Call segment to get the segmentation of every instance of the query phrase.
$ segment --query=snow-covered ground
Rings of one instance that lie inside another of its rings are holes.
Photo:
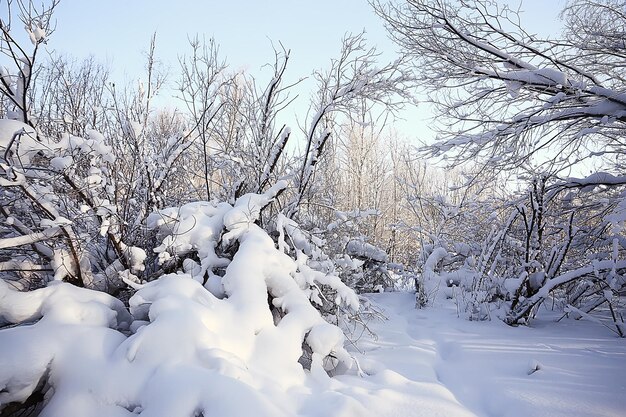
[[[361,339],[358,345],[363,353],[357,356],[365,372],[375,375],[353,383],[371,390],[380,398],[372,402],[373,414],[383,416],[418,416],[557,417],[626,416],[626,342],[596,323],[564,319],[559,322],[535,320],[530,327],[511,328],[498,320],[487,322],[473,322],[457,318],[454,300],[440,300],[436,306],[418,310],[414,308],[414,295],[409,293],[386,293],[367,296],[382,310],[389,320],[370,323],[370,327],[378,336],[378,340]]]
[[[248,334],[246,322],[234,325],[228,303],[211,298],[197,282],[183,276],[170,276],[139,291],[133,300],[135,319],[131,327],[144,326],[128,337],[106,326],[133,320],[120,302],[104,294],[62,284],[26,294],[7,291],[0,300],[0,317],[5,306],[14,312],[4,318],[24,324],[0,330],[0,406],[11,398],[27,398],[20,393],[32,390],[42,374],[54,385],[46,394],[48,401],[41,416],[196,417],[213,415],[223,417],[259,416],[362,417],[408,416],[482,417],[620,417],[626,415],[626,342],[597,323],[565,319],[558,322],[536,319],[530,327],[510,328],[500,321],[472,322],[457,317],[454,300],[435,300],[432,307],[416,310],[413,293],[401,292],[366,295],[366,299],[387,318],[370,320],[368,327],[376,336],[363,335],[348,350],[359,362],[340,375],[330,378],[324,373],[303,371],[276,336],[277,329]],[[44,317],[35,323],[28,318]]]

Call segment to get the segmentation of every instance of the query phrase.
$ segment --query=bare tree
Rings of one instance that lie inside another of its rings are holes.
[[[196,142],[195,146],[200,152],[201,170],[204,183],[204,198],[211,200],[211,178],[214,165],[211,160],[213,154],[217,152],[213,132],[216,118],[221,115],[221,110],[225,104],[221,97],[220,90],[228,88],[228,84],[231,82],[225,73],[227,67],[225,62],[219,58],[219,48],[213,39],[206,41],[197,37],[190,39],[191,56],[179,58],[182,76],[178,83],[179,96],[185,104],[195,125],[194,134]]]
[[[102,128],[108,124],[106,110],[110,100],[107,87],[109,83],[109,69],[97,62],[93,56],[81,61],[63,56],[52,55],[49,59],[41,63],[33,90],[33,112],[36,116],[37,126],[45,136],[57,137],[64,133],[80,136],[84,136],[87,130],[95,127]]]
[[[310,116],[303,131],[306,142],[303,161],[296,178],[296,194],[289,204],[288,216],[293,216],[297,211],[300,204],[311,191],[310,186],[317,164],[332,133],[333,124],[339,115],[358,120],[358,115],[363,113],[362,106],[368,109],[377,104],[385,107],[387,111],[393,112],[401,107],[408,94],[408,87],[413,81],[412,77],[403,67],[401,59],[380,67],[376,67],[376,59],[379,55],[375,48],[368,48],[363,33],[356,35],[351,35],[344,38],[339,59],[331,60],[331,68],[326,71],[318,71],[313,75],[318,84],[317,95],[313,100]]]

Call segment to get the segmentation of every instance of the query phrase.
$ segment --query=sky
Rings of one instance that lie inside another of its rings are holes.
[[[215,38],[228,60],[233,66],[256,70],[273,58],[271,41],[281,42],[291,51],[294,65],[308,70],[323,66],[339,49],[341,39],[345,33],[367,30],[376,42],[387,48],[394,47],[387,39],[381,22],[364,0],[306,1],[279,0],[207,1],[181,0],[176,2],[159,0],[112,0],[102,1],[62,0],[56,13],[58,26],[54,41],[61,50],[67,50],[76,55],[94,54],[100,57],[105,56],[117,67],[123,66],[131,72],[141,69],[140,52],[146,50],[152,33],[157,32],[157,52],[164,61],[176,64],[176,57],[187,49],[187,37],[197,34]]]
[[[56,30],[48,43],[47,49],[81,59],[91,55],[111,68],[113,77],[118,81],[139,79],[144,75],[145,57],[152,34],[157,33],[156,54],[164,68],[170,68],[170,83],[174,83],[178,68],[178,57],[189,51],[188,38],[197,35],[215,39],[220,46],[220,52],[233,70],[244,69],[261,80],[271,76],[271,69],[263,66],[273,60],[272,42],[281,42],[291,53],[286,80],[293,81],[310,75],[313,70],[328,67],[331,58],[338,56],[342,39],[346,34],[364,31],[370,44],[377,47],[382,54],[381,60],[393,61],[398,48],[390,41],[382,23],[366,0],[234,0],[179,0],[175,2],[162,0],[62,0],[55,11]],[[556,17],[565,0],[525,0],[522,7],[525,11],[524,24],[532,31],[541,32],[554,30]],[[405,120],[395,122],[401,136],[433,135],[428,127],[431,114],[428,109],[411,107],[401,114]],[[307,105],[312,81],[301,85],[300,99],[295,104],[299,108]],[[509,4],[517,5],[520,1],[514,0]]]
[[[273,43],[279,48],[279,42],[292,51],[286,77],[286,84],[311,75],[313,70],[327,68],[331,59],[339,55],[342,39],[346,34],[366,31],[368,40],[379,48],[388,61],[394,60],[396,47],[387,37],[382,22],[365,0],[323,0],[311,1],[277,0],[204,1],[182,0],[176,2],[159,0],[112,0],[102,1],[62,0],[56,11],[57,28],[48,48],[77,57],[93,55],[110,65],[114,78],[134,80],[142,76],[145,65],[145,56],[152,34],[156,32],[156,55],[163,65],[170,68],[170,84],[174,83],[178,68],[178,57],[189,51],[188,38],[197,35],[215,39],[220,46],[220,53],[227,61],[232,70],[245,70],[263,83],[271,77],[273,71],[266,65],[274,60]],[[291,107],[298,113],[297,120],[301,121],[305,116],[314,82],[310,79],[300,85],[299,97]],[[285,122],[297,129],[295,116]]]

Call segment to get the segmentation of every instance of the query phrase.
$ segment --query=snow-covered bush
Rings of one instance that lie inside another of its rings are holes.
[[[288,184],[282,180],[263,194],[245,194],[232,205],[225,203],[197,202],[154,212],[147,221],[163,244],[154,249],[161,264],[170,263],[178,273],[164,275],[152,282],[140,284],[129,280],[129,274],[120,276],[138,291],[129,299],[130,311],[118,300],[103,293],[79,288],[60,282],[29,292],[18,292],[0,279],[0,325],[12,325],[0,330],[0,344],[4,347],[0,365],[0,403],[4,405],[27,401],[34,393],[44,403],[44,413],[59,415],[81,409],[81,415],[129,415],[138,411],[167,416],[219,411],[224,415],[239,415],[255,404],[261,410],[267,410],[266,397],[255,392],[255,387],[269,387],[273,390],[284,390],[303,383],[307,375],[319,380],[327,379],[329,373],[357,372],[354,361],[344,348],[344,335],[341,329],[325,320],[316,307],[330,288],[334,297],[331,302],[354,314],[359,308],[359,298],[338,277],[311,269],[302,250],[295,259],[285,253],[287,244],[280,238],[278,244],[257,224],[262,212]],[[234,400],[219,397],[220,385],[237,393]],[[180,381],[180,393],[172,393],[172,380]],[[47,348],[37,354],[42,342]],[[186,401],[168,401],[172,396]],[[81,371],[87,368],[94,371],[87,374]],[[242,404],[241,397],[251,403]],[[24,363],[31,363],[27,372]]]
[[[621,186],[608,191],[603,189],[604,185],[619,182],[619,178],[608,174],[562,180],[554,177],[543,176],[533,181],[527,192],[511,202],[505,201],[493,212],[504,211],[506,217],[490,216],[474,218],[479,230],[489,231],[478,246],[474,243],[482,239],[468,228],[467,243],[439,240],[439,245],[423,245],[420,259],[422,286],[453,286],[460,312],[470,319],[484,320],[492,317],[493,312],[510,324],[526,323],[535,316],[538,308],[544,301],[551,300],[554,307],[574,316],[589,318],[592,312],[607,323],[618,335],[623,336],[624,304],[621,295],[625,284],[623,223],[624,219],[624,191]]]
[[[353,210],[348,212],[336,210],[334,212],[335,219],[327,225],[323,233],[325,244],[324,248],[333,262],[336,271],[349,286],[360,293],[375,292],[394,289],[395,282],[388,270],[389,257],[384,250],[372,243],[371,239],[363,233],[368,229],[367,225],[374,218],[380,217],[380,213],[375,210]]]
[[[247,194],[237,199],[234,205],[199,202],[176,208],[165,209],[151,215],[148,220],[150,228],[157,229],[164,242],[155,249],[161,263],[170,262],[174,259],[187,274],[200,283],[216,297],[228,299],[250,314],[250,320],[260,320],[259,327],[273,316],[278,326],[280,322],[295,322],[290,326],[303,326],[304,330],[296,331],[298,344],[302,343],[304,336],[316,326],[325,322],[313,304],[321,305],[325,294],[321,288],[326,286],[332,291],[334,304],[355,311],[359,308],[357,295],[337,277],[312,268],[307,264],[308,257],[302,250],[296,249],[297,256],[291,257],[284,252],[287,243],[279,237],[278,248],[269,234],[257,225],[261,213],[288,184],[285,180],[272,187],[264,194]],[[329,352],[316,359],[315,341],[313,335],[307,343],[313,354],[313,367],[317,365]],[[346,361],[345,352],[341,350],[341,340],[337,346],[333,346],[342,361]]]
[[[109,181],[110,165],[113,161],[110,149],[101,135],[94,131],[87,131],[87,138],[65,135],[57,141],[38,135],[34,129],[23,123],[11,120],[0,120],[0,149],[4,155],[4,161],[0,165],[0,181],[3,204],[0,210],[4,225],[1,229],[0,269],[12,275],[24,289],[40,285],[51,280],[67,280],[81,286],[114,292],[123,284],[119,277],[120,273],[134,274],[143,271],[144,250],[126,245],[119,235],[117,211],[114,205]]]
[[[626,219],[624,208],[625,191],[623,186],[616,185],[624,180],[606,173],[601,175],[595,174],[585,178],[569,178],[565,180],[543,178],[534,182],[529,195],[529,201],[516,207],[519,217],[517,222],[516,249],[520,257],[518,274],[505,284],[512,289],[511,306],[505,321],[511,324],[523,323],[534,315],[538,306],[551,297],[563,309],[581,317],[595,311],[610,322],[617,334],[624,337],[624,305],[621,295],[626,284],[626,264],[624,257],[626,246],[623,235],[624,223]],[[612,187],[605,189],[608,184]]]
[[[123,285],[119,274],[130,276],[143,270],[144,251],[124,242],[120,228],[124,222],[119,215],[111,167],[115,161],[113,150],[102,135],[92,128],[82,128],[83,136],[77,136],[67,133],[54,137],[44,135],[39,127],[40,118],[32,114],[35,67],[40,49],[51,33],[50,18],[58,2],[54,1],[47,5],[6,4],[9,20],[2,20],[1,40],[3,46],[0,51],[16,65],[12,68],[2,68],[0,94],[3,106],[1,113],[7,118],[0,119],[0,197],[2,201],[0,208],[0,272],[22,289],[36,288],[51,280],[65,280],[80,286],[115,292]],[[16,39],[20,39],[14,24],[19,21],[23,23],[32,45],[20,45]]]
[[[317,280],[314,275],[299,272],[295,262],[274,248],[270,238],[252,224],[245,225],[245,232],[230,224],[241,243],[240,257],[233,258],[223,279],[227,298],[216,297],[189,274],[170,274],[142,286],[130,300],[130,314],[120,301],[106,294],[61,283],[26,293],[16,291],[0,280],[0,321],[16,325],[0,330],[0,387],[0,408],[6,407],[39,393],[45,415],[72,415],[78,412],[84,416],[118,415],[129,416],[140,413],[158,416],[213,414],[234,416],[253,413],[260,415],[284,415],[280,404],[271,405],[268,400],[279,393],[301,385],[309,375],[321,382],[328,378],[327,371],[349,372],[354,362],[343,348],[343,334],[340,329],[326,322],[313,307],[297,280]],[[308,371],[298,362],[303,355],[303,343],[307,348],[311,359]],[[280,319],[272,315],[268,302],[268,290],[273,296],[273,305],[282,311]],[[343,291],[344,302],[355,306],[356,298],[350,291]]]
[[[494,241],[502,238],[499,234],[499,210],[492,198],[482,198],[472,189],[462,189],[457,187],[446,194],[438,192],[419,195],[411,194],[407,196],[407,202],[415,212],[422,226],[411,228],[412,232],[419,244],[419,251],[416,261],[418,274],[415,281],[416,299],[418,306],[425,306],[440,293],[444,293],[451,297],[453,293],[458,294],[459,309],[469,318],[476,319],[480,316],[485,319],[485,314],[477,314],[476,303],[480,304],[484,301],[471,301],[467,296],[481,293],[483,298],[489,294],[488,299],[501,292],[492,280],[491,264],[497,256],[498,244]],[[416,191],[420,184],[414,184],[408,189]],[[455,287],[458,291],[445,289]]]

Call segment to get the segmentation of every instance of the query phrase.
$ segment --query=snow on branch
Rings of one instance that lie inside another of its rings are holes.
[[[376,104],[385,105],[385,110],[392,113],[400,109],[409,97],[408,87],[415,81],[414,76],[404,67],[405,59],[401,58],[395,61],[379,67],[376,62],[380,55],[376,49],[367,47],[364,32],[357,35],[349,35],[344,38],[339,59],[331,60],[331,68],[325,71],[318,71],[313,75],[318,85],[317,97],[313,98],[312,115],[303,131],[306,139],[306,145],[303,162],[297,179],[298,192],[290,204],[289,217],[294,215],[308,188],[317,163],[320,158],[331,135],[332,120],[339,114],[353,119],[363,105],[369,109]]]
[[[521,22],[523,14],[497,2],[483,1],[453,3],[445,0],[415,0],[402,5],[385,4],[379,1],[373,2],[378,13],[385,19],[391,35],[401,47],[419,73],[430,102],[438,108],[438,141],[422,149],[426,155],[447,158],[452,165],[470,158],[494,169],[514,169],[531,161],[541,160],[546,152],[556,155],[547,163],[557,167],[564,168],[594,157],[597,152],[624,153],[623,142],[620,138],[626,122],[626,94],[620,69],[623,64],[604,48],[579,42],[583,36],[590,36],[595,21],[602,28],[594,33],[594,37],[609,39],[617,28],[624,26],[625,16],[618,12],[620,5],[578,1],[569,4],[564,13],[568,19],[568,30],[562,39],[542,39],[525,31]],[[605,7],[614,20],[610,24],[602,14]],[[584,35],[577,32],[579,26],[585,29]]]

